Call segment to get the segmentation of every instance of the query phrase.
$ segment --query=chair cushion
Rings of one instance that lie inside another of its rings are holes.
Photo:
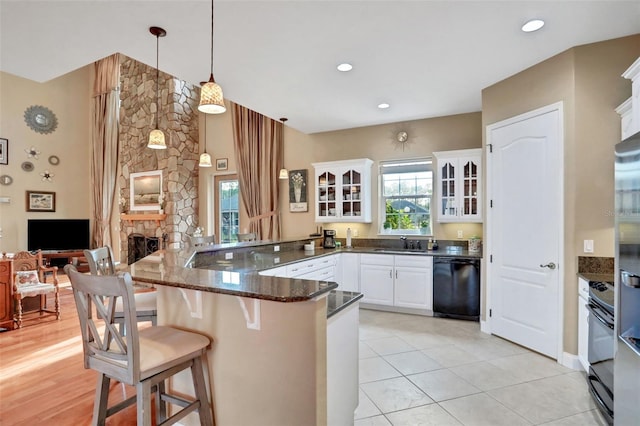
[[[17,287],[17,293],[21,295],[21,297],[29,297],[44,294],[55,291],[55,287],[53,284],[39,283],[34,285],[25,285]]]
[[[17,271],[16,276],[16,284],[18,287],[27,286],[34,286],[40,284],[37,270],[28,270],[26,271]]]
[[[140,356],[140,365],[141,379],[144,379],[166,369],[168,365],[175,364],[191,358],[193,354],[202,350],[210,344],[210,339],[203,335],[166,326],[155,326],[139,330]]]

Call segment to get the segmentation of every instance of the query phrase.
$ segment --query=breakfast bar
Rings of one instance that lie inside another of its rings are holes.
[[[154,284],[158,292],[158,324],[193,330],[209,336],[213,342],[207,356],[210,389],[216,423],[224,425],[311,425],[351,423],[358,403],[358,305],[359,293],[335,291],[337,284],[332,282],[264,276],[252,271],[217,270],[188,267],[193,252],[161,250],[128,266],[135,281]],[[190,383],[187,376],[177,376],[170,385],[175,390],[191,394]],[[188,417],[185,424],[195,424],[197,419]]]

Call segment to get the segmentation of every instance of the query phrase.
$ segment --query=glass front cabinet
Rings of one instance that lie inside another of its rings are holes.
[[[318,163],[313,163],[315,171],[315,222],[371,222],[371,170],[373,161],[369,159],[357,159],[355,160],[348,160]]]
[[[482,216],[482,170],[481,166],[482,154],[482,149],[469,149],[465,150],[434,152],[433,154],[436,160],[437,196],[437,222],[482,222]]]

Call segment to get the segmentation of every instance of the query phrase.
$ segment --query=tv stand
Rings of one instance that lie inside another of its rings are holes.
[[[46,265],[51,265],[51,259],[67,259],[66,264],[72,264],[76,267],[79,272],[88,272],[89,268],[86,260],[84,256],[83,250],[46,250],[42,252],[42,256],[44,260]]]

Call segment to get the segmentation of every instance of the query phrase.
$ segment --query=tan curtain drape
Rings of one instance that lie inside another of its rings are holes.
[[[250,221],[248,231],[257,233],[257,239],[279,239],[281,234],[279,204],[279,185],[278,174],[283,162],[283,123],[271,119],[251,110],[236,104],[232,102],[232,116],[233,122],[235,155],[238,171],[238,177],[241,196]]]
[[[116,197],[118,169],[119,165],[118,110],[119,97],[120,61],[119,55],[115,54],[99,61],[94,64],[94,80],[92,114],[92,154],[91,175],[93,228],[92,237],[92,248],[107,245],[113,246],[113,239],[110,231],[111,227],[112,214]]]

